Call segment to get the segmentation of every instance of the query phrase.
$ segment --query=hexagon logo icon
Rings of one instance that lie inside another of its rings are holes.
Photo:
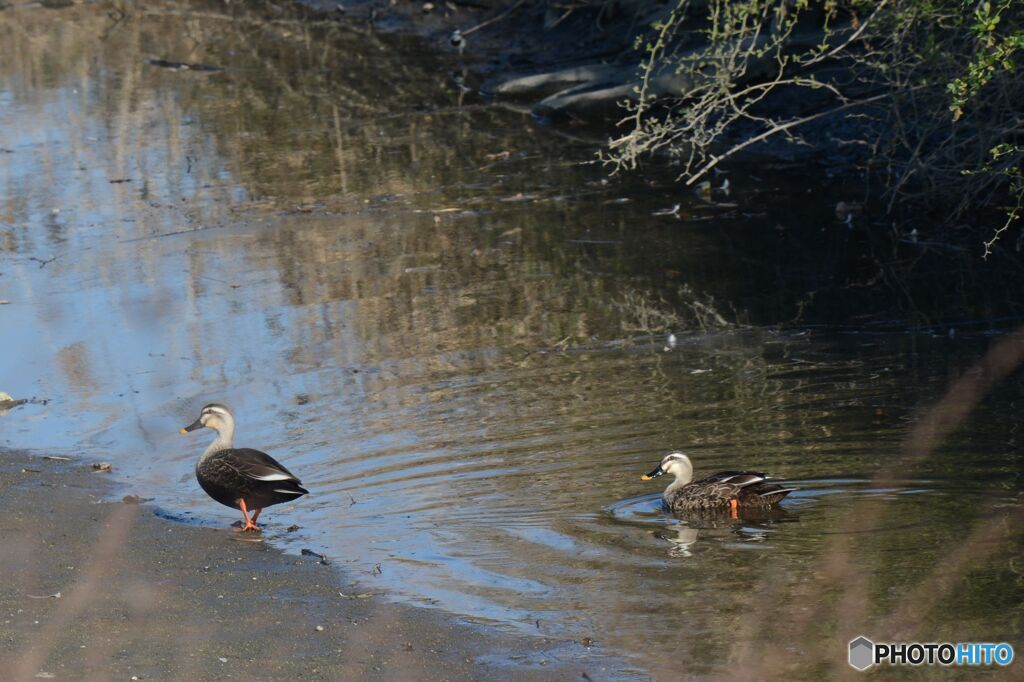
[[[849,655],[848,659],[849,665],[862,672],[874,664],[874,643],[870,640],[863,636],[860,636],[849,642]]]

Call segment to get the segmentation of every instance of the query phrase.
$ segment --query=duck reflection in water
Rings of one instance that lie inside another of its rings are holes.
[[[693,545],[702,537],[709,539],[717,538],[722,539],[730,537],[735,541],[743,543],[759,543],[768,540],[775,524],[797,522],[799,517],[781,508],[742,508],[740,517],[734,517],[729,509],[692,511],[676,514],[678,522],[654,533],[655,536],[670,543],[669,555],[673,557],[693,557]]]

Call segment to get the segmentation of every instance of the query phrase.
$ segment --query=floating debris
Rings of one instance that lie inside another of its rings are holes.
[[[0,416],[6,415],[9,410],[26,403],[30,401],[23,399],[16,399],[4,392],[0,392]]]
[[[58,461],[72,461],[71,457],[48,455],[41,458],[45,460]]]
[[[318,559],[318,563],[325,565],[329,565],[330,563],[329,559],[325,555],[321,554],[309,549],[303,548],[300,553],[305,556],[310,556],[314,557]]]
[[[292,525],[286,528],[286,532],[294,532],[300,529],[301,527],[297,525]]]
[[[100,462],[98,463],[94,463],[90,466],[96,473],[103,472],[108,472],[112,471],[112,464],[108,462]]]
[[[224,71],[222,67],[204,64],[193,64],[160,59],[148,59],[144,62],[150,65],[171,70],[184,71],[215,72]]]
[[[30,598],[35,599],[59,599],[63,596],[60,591],[56,592],[56,593],[48,595],[26,595]]]
[[[838,201],[835,207],[835,216],[838,221],[848,226],[852,225],[854,216],[862,210],[862,205],[858,202],[854,202]]]
[[[466,43],[465,39],[462,33],[459,29],[455,29],[449,36],[449,44],[453,47],[459,50],[460,54],[461,54],[465,47]]]
[[[138,505],[147,502],[153,501],[156,498],[143,498],[136,495],[130,495],[123,496],[122,502],[126,504]]]

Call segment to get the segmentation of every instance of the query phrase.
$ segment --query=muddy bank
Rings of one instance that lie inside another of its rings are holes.
[[[7,680],[54,679],[480,679],[512,674],[519,679],[606,679],[612,674],[598,651],[573,642],[515,637],[457,623],[434,612],[389,603],[356,587],[314,557],[286,555],[266,542],[250,542],[225,529],[200,528],[162,519],[153,506],[120,502],[108,480],[80,462],[58,462],[18,452],[0,451],[0,524],[4,546],[0,563],[5,579],[0,587],[0,664]]]

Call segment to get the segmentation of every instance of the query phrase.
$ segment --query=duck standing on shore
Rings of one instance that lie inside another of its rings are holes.
[[[745,471],[720,472],[693,482],[693,467],[689,458],[681,452],[672,452],[665,456],[654,470],[643,476],[641,480],[649,480],[665,474],[671,474],[676,478],[666,489],[663,495],[663,501],[666,508],[675,513],[699,510],[728,509],[735,519],[739,508],[765,509],[774,505],[795,489],[766,482],[767,477],[764,473]]]
[[[203,407],[199,419],[179,431],[184,434],[206,427],[217,431],[217,437],[203,453],[196,464],[196,476],[200,485],[209,496],[223,505],[241,510],[245,521],[240,531],[261,531],[256,522],[263,508],[296,499],[308,493],[299,479],[273,458],[259,450],[233,447],[234,417],[225,405],[211,402]]]

